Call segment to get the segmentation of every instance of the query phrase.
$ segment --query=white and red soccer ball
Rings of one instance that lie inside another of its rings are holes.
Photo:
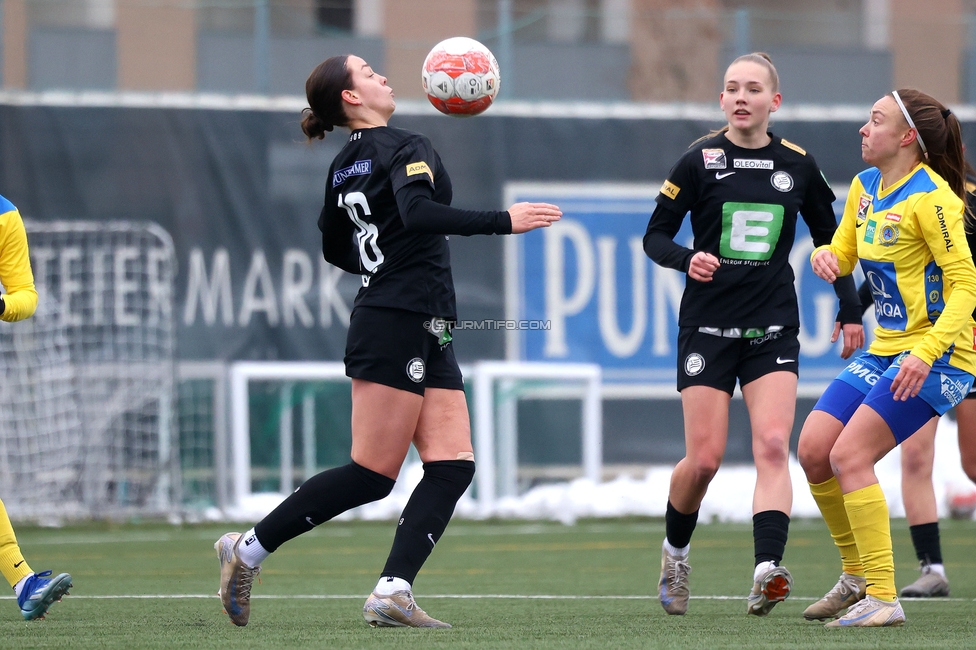
[[[949,512],[950,518],[968,520],[973,518],[973,515],[976,510],[976,486],[968,482],[947,483],[946,492],[946,502]]]
[[[500,75],[497,61],[489,49],[476,40],[465,37],[452,37],[435,45],[425,59],[422,70],[422,80],[423,88],[431,104],[441,112],[449,115],[462,117],[480,114],[492,104],[500,86]]]

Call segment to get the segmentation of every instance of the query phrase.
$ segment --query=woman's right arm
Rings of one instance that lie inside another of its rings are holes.
[[[659,204],[655,209],[649,221],[643,240],[643,248],[648,257],[661,266],[674,269],[684,273],[688,272],[691,260],[696,252],[676,243],[673,239],[681,227],[683,216]]]

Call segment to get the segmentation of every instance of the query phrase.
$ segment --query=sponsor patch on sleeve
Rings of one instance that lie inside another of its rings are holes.
[[[680,191],[679,187],[669,181],[665,181],[663,185],[659,192],[667,196],[673,200],[675,199]]]
[[[427,174],[433,183],[434,179],[432,172],[426,162],[421,161],[419,162],[411,163],[406,166],[406,173],[407,177],[422,174]]]
[[[807,152],[801,147],[785,139],[781,139],[782,145],[802,155],[806,155]]]

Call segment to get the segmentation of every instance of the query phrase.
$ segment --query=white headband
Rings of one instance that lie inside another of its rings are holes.
[[[901,111],[906,119],[909,126],[916,131],[916,138],[920,146],[924,156],[927,158],[927,149],[921,136],[899,95],[897,91],[892,91],[892,94]]]

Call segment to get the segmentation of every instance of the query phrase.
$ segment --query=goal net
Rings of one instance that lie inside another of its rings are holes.
[[[0,495],[12,517],[45,520],[80,517],[113,518],[137,514],[164,514],[179,502],[179,469],[175,459],[173,415],[174,389],[173,283],[176,265],[173,243],[167,232],[154,224],[129,222],[27,222],[26,226],[39,301],[35,316],[22,322],[0,324],[0,450]]]

